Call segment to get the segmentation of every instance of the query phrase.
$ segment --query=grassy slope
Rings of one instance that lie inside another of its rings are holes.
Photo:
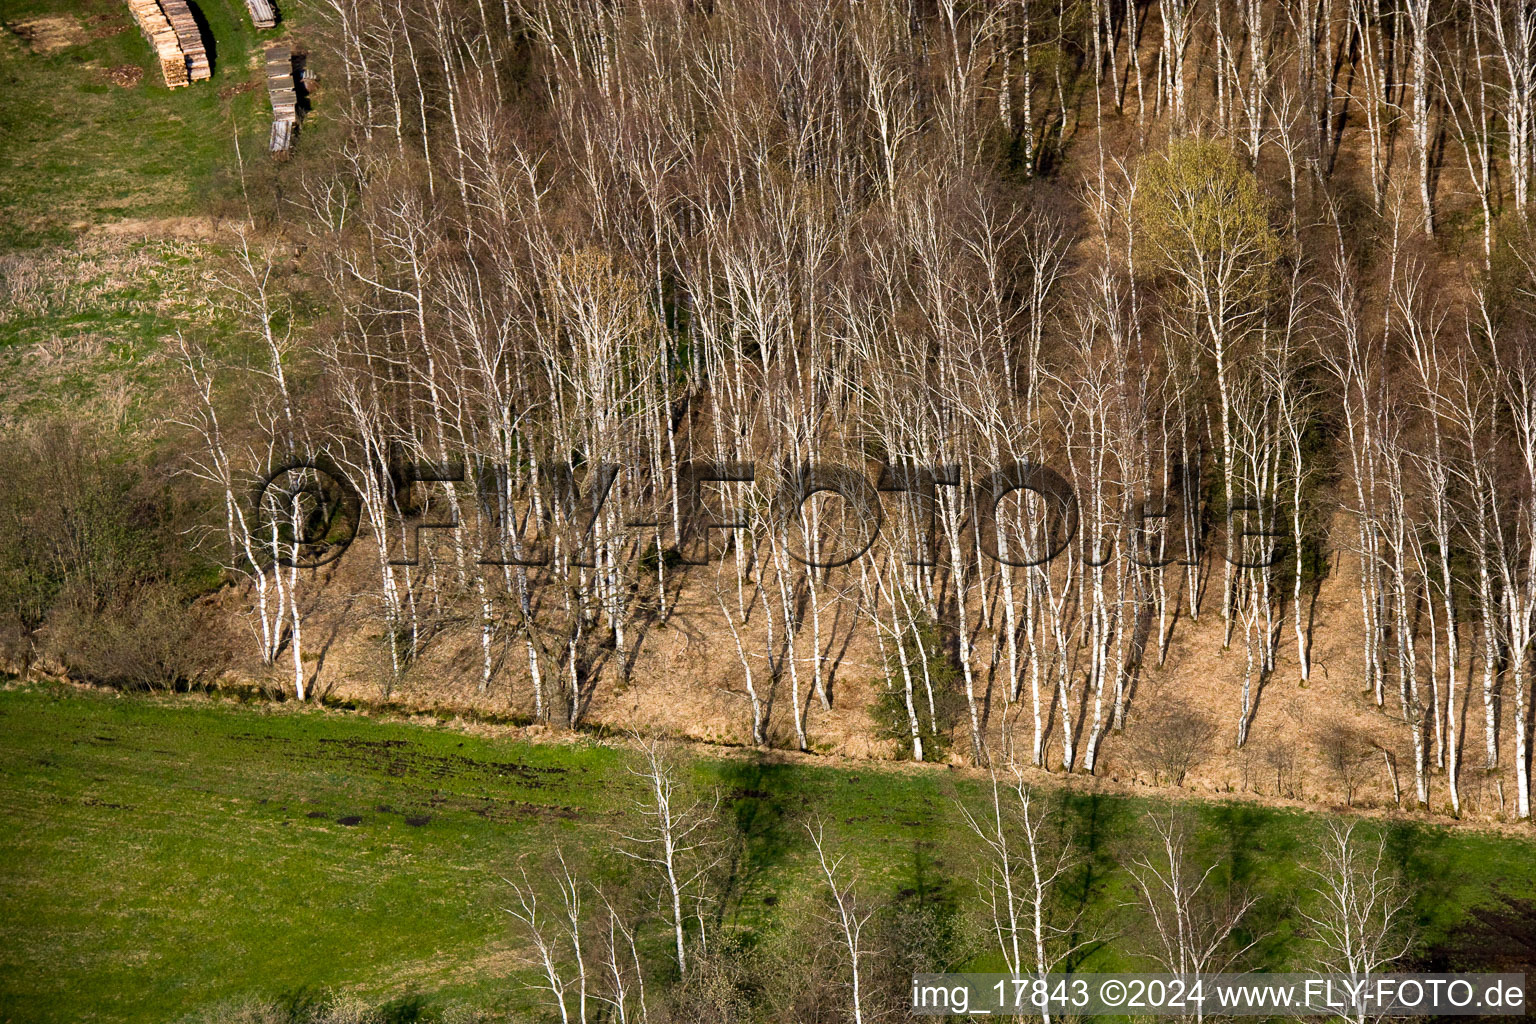
[[[213,195],[233,191],[238,178],[231,167],[236,129],[247,161],[261,159],[271,116],[251,60],[262,36],[251,25],[241,0],[201,0],[199,7],[214,38],[214,78],[187,88],[167,90],[149,48],[121,0],[75,0],[64,6],[51,0],[0,0],[0,21],[7,26],[42,15],[77,19],[89,38],[51,55],[35,53],[12,31],[0,32],[0,197],[0,249],[66,243],[80,230],[118,218],[187,215],[202,212]],[[110,83],[105,72],[124,65],[138,65],[146,73],[138,84],[126,89]]]
[[[167,397],[180,373],[174,342],[175,331],[214,346],[233,336],[231,315],[209,301],[215,291],[209,278],[208,247],[192,242],[164,241],[93,240],[82,247],[14,253],[0,271],[0,280],[10,301],[0,298],[0,423],[37,421],[62,410],[96,418],[97,422],[119,428],[151,423],[174,407]]]
[[[212,242],[163,237],[177,232],[161,218],[204,217],[222,201],[238,200],[241,178],[234,151],[237,131],[252,192],[271,189],[279,172],[264,153],[271,117],[260,69],[254,66],[261,45],[288,30],[254,30],[242,0],[197,0],[211,42],[214,79],[172,91],[166,88],[150,49],[122,0],[0,0],[0,424],[7,427],[66,409],[82,413],[103,426],[120,428],[155,422],[168,411],[162,396],[175,367],[165,340],[178,329],[203,342],[222,345],[231,335],[230,317],[210,304],[214,294],[208,275],[218,251]],[[73,25],[76,43],[55,52],[37,52],[18,30],[38,17]],[[106,72],[126,66],[141,68],[144,76],[129,88],[113,84]],[[206,237],[206,229],[192,225],[192,236]]]
[[[498,876],[514,869],[520,856],[543,857],[556,841],[576,852],[601,847],[636,786],[620,751],[586,742],[541,745],[479,738],[449,729],[382,722],[344,714],[22,688],[0,691],[0,1021],[163,1021],[215,1000],[337,986],[373,997],[456,994],[506,1005],[516,965]],[[752,759],[702,757],[692,761],[699,783],[723,789],[725,816],[746,840],[727,913],[740,924],[772,927],[791,917],[810,880],[803,822],[819,818],[860,863],[870,894],[965,899],[973,869],[954,798],[976,795],[975,784],[951,772],[756,764]],[[1526,842],[1450,830],[1392,826],[1391,850],[1423,886],[1417,908],[1425,938],[1436,938],[1493,889],[1536,893],[1536,848]],[[1275,928],[1264,949],[1269,964],[1305,959],[1281,916],[1288,895],[1306,888],[1301,862],[1322,819],[1235,804],[1202,805],[1204,854],[1232,856],[1231,876],[1271,893],[1259,915]],[[1101,910],[1125,897],[1114,859],[1145,806],[1123,798],[1076,796],[1062,806],[1097,872],[1091,900]]]
[[[492,882],[520,851],[548,839],[570,807],[600,819],[603,790],[588,780],[612,769],[613,754],[552,747],[503,748],[443,731],[376,725],[354,719],[159,705],[136,699],[53,698],[12,692],[0,698],[6,839],[0,841],[4,909],[0,913],[0,1019],[165,1020],[219,997],[348,984],[377,990],[405,982],[435,988],[500,933]],[[337,821],[352,814],[363,820],[351,827]]]

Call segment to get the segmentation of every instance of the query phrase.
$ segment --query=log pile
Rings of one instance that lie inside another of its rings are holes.
[[[207,80],[212,76],[211,65],[199,29],[186,0],[160,0],[160,5],[175,34],[184,55],[188,79],[192,81]]]
[[[286,156],[292,147],[295,126],[294,122],[279,120],[274,120],[271,131],[269,145],[270,153],[276,158],[280,159]]]
[[[292,145],[298,122],[297,95],[293,75],[292,52],[287,46],[278,45],[268,48],[265,53],[267,79],[274,120],[270,141],[269,149],[273,156],[285,156]]]
[[[246,0],[246,5],[256,28],[262,29],[275,27],[277,19],[276,11],[270,0]]]
[[[156,0],[128,0],[129,7],[142,32],[154,50],[167,86],[173,88],[189,84],[188,61],[177,32]]]

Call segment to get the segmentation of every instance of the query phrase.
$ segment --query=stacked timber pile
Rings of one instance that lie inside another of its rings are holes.
[[[211,65],[196,22],[186,0],[160,0],[160,6],[175,33],[185,58],[187,73],[192,82],[211,78]]]
[[[285,156],[292,145],[297,126],[297,95],[292,72],[292,54],[288,47],[279,45],[266,49],[266,72],[274,119],[270,140],[270,152],[275,156]]]
[[[270,136],[269,149],[274,158],[284,159],[291,149],[293,143],[295,123],[281,120],[274,120]]]
[[[189,84],[188,61],[177,32],[156,0],[128,0],[129,7],[141,30],[155,52],[167,86],[173,88]]]
[[[277,19],[275,8],[269,0],[246,0],[246,5],[256,28],[271,28],[275,26]]]

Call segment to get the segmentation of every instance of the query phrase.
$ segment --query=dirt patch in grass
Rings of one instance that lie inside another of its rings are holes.
[[[26,19],[14,23],[9,27],[34,53],[46,55],[88,42],[87,33],[76,18],[69,16],[48,16]]]
[[[344,764],[351,770],[369,770],[395,777],[410,776],[443,780],[452,778],[477,777],[489,780],[515,780],[522,788],[539,789],[565,773],[566,769],[549,766],[535,766],[522,763],[479,760],[458,755],[437,755],[426,752],[403,740],[367,740],[355,738],[321,738],[320,752],[313,755]]]
[[[89,37],[94,40],[108,38],[124,32],[128,27],[126,21],[115,13],[103,13],[84,18],[84,22],[89,28]]]
[[[124,88],[130,88],[138,85],[145,75],[141,66],[125,64],[107,70],[103,75],[109,83]]]
[[[254,81],[248,81],[222,87],[217,94],[221,100],[227,100],[235,96],[251,92],[259,87],[261,83]]]

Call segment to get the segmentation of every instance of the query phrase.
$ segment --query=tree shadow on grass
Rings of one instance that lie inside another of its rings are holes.
[[[1077,793],[1061,790],[1057,812],[1066,839],[1070,842],[1078,866],[1062,880],[1060,893],[1068,917],[1076,922],[1075,930],[1065,939],[1068,945],[1079,950],[1058,970],[1075,971],[1091,960],[1095,952],[1105,945],[1113,911],[1109,888],[1127,849],[1126,840],[1136,826],[1130,802],[1096,793]]]
[[[1276,877],[1276,867],[1281,862],[1295,857],[1296,842],[1283,817],[1265,808],[1243,803],[1228,803],[1215,805],[1207,814],[1207,823],[1219,831],[1224,841],[1227,864],[1225,887],[1229,895],[1247,893],[1259,897],[1234,933],[1234,944],[1240,948],[1252,944],[1246,958],[1255,966],[1274,968],[1284,965],[1296,940],[1294,920],[1295,887]]]
[[[722,819],[730,830],[732,839],[724,862],[721,898],[718,913],[721,920],[738,921],[744,909],[776,904],[778,894],[765,891],[764,876],[784,861],[795,844],[796,826],[792,811],[793,779],[783,766],[766,763],[761,755],[721,764],[718,775],[722,788]]]

